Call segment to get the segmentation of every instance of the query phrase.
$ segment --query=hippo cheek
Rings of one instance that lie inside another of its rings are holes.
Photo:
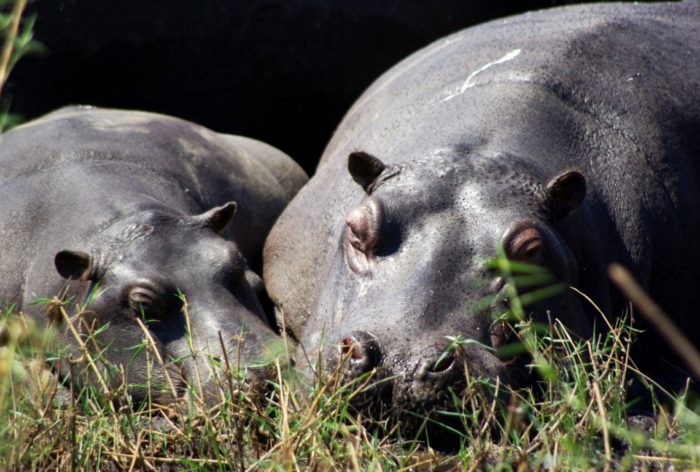
[[[294,354],[294,362],[296,367],[305,375],[309,377],[320,376],[324,372],[330,371],[332,366],[337,366],[338,355],[338,351],[342,337],[339,338],[333,334],[329,334],[333,327],[329,328],[327,323],[321,323],[318,327],[314,326],[315,330],[307,328]],[[312,322],[316,320],[309,320]]]
[[[205,399],[208,403],[213,404],[220,400],[215,379],[217,366],[225,367],[227,357],[223,354],[219,340],[211,339],[203,339],[195,335],[191,339],[185,338],[174,341],[166,347],[166,356],[174,362],[170,365],[176,365],[178,369],[177,374],[181,380],[186,392],[195,397]],[[232,367],[239,365],[235,359],[235,348],[228,349],[226,355],[230,356]]]
[[[199,393],[203,391],[206,398],[212,398],[217,392],[215,374],[217,369],[247,367],[253,362],[265,363],[265,354],[278,338],[261,319],[258,310],[252,310],[240,303],[226,290],[202,297],[205,301],[216,300],[220,303],[213,307],[211,303],[200,303],[196,297],[188,304],[187,318],[192,331],[168,343],[166,349],[169,359],[179,359],[183,379]],[[267,368],[248,369],[246,371],[249,379],[262,379],[270,376]]]
[[[132,320],[122,320],[111,323],[105,330],[97,330],[99,320],[94,311],[86,310],[82,315],[76,328],[84,337],[84,343],[91,355],[109,367],[101,370],[100,375],[111,390],[116,390],[125,386],[134,403],[138,404],[148,398],[152,401],[163,404],[172,402],[181,395],[184,389],[184,382],[179,366],[168,362],[167,347],[154,333],[149,331],[149,336],[145,336],[143,330]],[[72,347],[70,358],[79,362],[63,362],[59,364],[59,376],[64,377],[70,376],[72,383],[80,388],[86,385],[99,385],[103,383],[95,377],[95,373],[89,368],[82,350],[68,335],[69,343]],[[93,330],[92,336],[86,334]],[[161,363],[159,357],[167,362]],[[158,356],[153,355],[157,351]]]

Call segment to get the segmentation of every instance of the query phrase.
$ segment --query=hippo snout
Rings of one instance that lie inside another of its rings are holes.
[[[393,352],[390,345],[384,346],[376,336],[364,331],[354,331],[339,338],[327,352],[327,373],[339,372],[347,383],[371,373],[375,381],[373,392],[374,400],[392,404],[400,409],[419,411],[425,411],[450,402],[452,393],[461,394],[467,386],[469,378],[486,378],[494,382],[508,383],[509,376],[507,368],[501,360],[483,346],[474,344],[466,344],[456,348],[448,343],[444,337],[435,338],[427,347],[414,346],[410,352]]]
[[[406,367],[407,371],[404,375],[397,377],[394,389],[394,404],[403,408],[421,410],[428,408],[437,403],[451,391],[461,392],[466,384],[465,361],[461,356],[457,356],[455,350],[447,348],[444,342],[436,342],[435,344],[409,357]]]
[[[392,368],[391,376],[395,379],[393,389],[391,402],[397,409],[421,412],[429,411],[435,408],[450,407],[454,394],[462,395],[467,387],[469,379],[486,379],[494,385],[497,383],[508,384],[509,376],[507,366],[491,352],[482,346],[472,345],[463,345],[455,349],[442,339],[436,341],[429,347],[406,354],[402,365]]]

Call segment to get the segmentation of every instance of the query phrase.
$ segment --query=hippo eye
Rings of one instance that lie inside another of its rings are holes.
[[[143,286],[137,286],[130,289],[128,295],[130,305],[133,309],[138,310],[142,307],[146,307],[152,304],[156,298],[156,294],[151,288]]]
[[[154,287],[143,285],[132,286],[128,291],[128,303],[131,310],[137,314],[144,313],[148,318],[159,317],[172,310],[176,309],[175,305],[179,303],[178,298],[174,296],[164,296],[161,291],[157,291]]]
[[[528,227],[518,231],[515,235],[512,236],[506,246],[506,254],[508,258],[517,261],[533,264],[540,264],[542,260],[542,239],[538,230],[532,227]]]
[[[347,240],[352,247],[368,256],[373,255],[376,249],[379,238],[377,211],[369,206],[362,205],[351,211],[346,218],[346,224],[348,228],[347,235]]]

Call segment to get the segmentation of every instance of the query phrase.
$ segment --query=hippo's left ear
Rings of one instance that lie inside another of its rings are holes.
[[[94,274],[94,264],[93,259],[89,254],[78,251],[63,250],[57,253],[54,260],[56,268],[60,275],[65,278],[75,280],[89,280]]]
[[[229,224],[236,212],[237,206],[235,202],[231,201],[223,205],[211,209],[195,217],[204,226],[210,227],[212,229],[217,233],[219,233]]]
[[[549,181],[546,186],[546,192],[547,204],[553,219],[558,220],[564,218],[571,212],[580,206],[586,195],[586,179],[578,170],[567,170],[556,176]]]
[[[377,158],[365,152],[359,151],[350,153],[348,160],[348,171],[356,182],[361,185],[366,192],[370,193],[373,185],[378,177],[387,166]]]

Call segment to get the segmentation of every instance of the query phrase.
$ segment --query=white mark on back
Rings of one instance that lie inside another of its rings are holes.
[[[468,89],[474,86],[475,84],[474,78],[480,73],[493,66],[499,64],[512,60],[520,54],[522,50],[519,48],[509,52],[501,58],[486,64],[473,72],[469,75],[461,86],[456,92],[450,94],[440,102],[445,102],[463,93]]]
[[[90,127],[96,130],[105,132],[131,134],[131,133],[144,134],[150,134],[148,124],[154,121],[154,116],[141,113],[124,113],[102,114],[94,113],[96,114],[86,114],[82,115]]]
[[[375,89],[363,94],[353,106],[348,114],[353,110],[360,109],[363,104],[370,101],[397,79],[407,74],[408,71],[427,60],[427,58],[435,55],[442,50],[456,42],[463,40],[463,38],[457,39],[449,36],[447,39],[443,39],[441,43],[431,48],[430,51],[424,54],[418,54],[409,62],[402,63],[402,67],[395,66],[382,76],[382,83]]]

